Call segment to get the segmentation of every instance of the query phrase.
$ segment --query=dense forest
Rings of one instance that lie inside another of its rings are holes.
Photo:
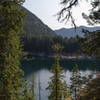
[[[51,47],[53,47],[51,46],[57,43],[62,44],[60,45],[64,46],[64,48],[62,52],[62,54],[69,55],[67,54],[71,55],[76,53],[79,49],[80,48],[79,43],[77,39],[78,38],[69,38],[71,39],[60,37],[62,36],[52,35],[54,36],[47,35],[42,35],[44,34],[40,35],[32,35],[27,37],[23,37],[22,40],[24,43],[24,47],[23,47],[25,52],[26,50],[27,52],[35,54],[42,53],[46,55],[49,55],[53,53],[53,51]]]
[[[48,84],[47,90],[49,91],[48,96],[48,100],[100,100],[100,71],[91,74],[84,77],[81,74],[78,68],[78,65],[76,64],[73,66],[72,75],[70,79],[70,85],[68,85],[64,79],[64,72],[61,65],[60,64],[60,58],[61,52],[66,54],[67,53],[72,53],[70,54],[76,53],[76,51],[80,49],[84,54],[91,55],[96,55],[98,60],[100,61],[100,31],[89,32],[88,30],[83,30],[84,34],[85,32],[84,38],[79,38],[78,36],[78,40],[74,38],[66,39],[68,38],[63,38],[59,36],[54,36],[50,37],[47,35],[41,36],[43,35],[34,35],[27,37],[22,36],[24,26],[25,12],[21,9],[18,8],[18,6],[22,6],[24,2],[24,0],[0,0],[0,100],[35,100],[34,79],[34,76],[30,82],[26,81],[23,77],[24,73],[21,68],[21,61],[23,58],[24,54],[23,49],[28,52],[31,53],[44,53],[49,54],[53,52],[55,52],[54,64],[52,66],[51,71],[52,75]],[[71,20],[72,24],[76,27],[74,18],[72,14],[72,10],[73,6],[77,6],[78,5],[80,0],[62,0],[61,2],[64,6],[64,7],[58,14],[58,20],[62,19],[63,21],[66,20]],[[100,1],[98,0],[93,0],[91,4],[93,8],[88,16],[84,13],[83,16],[87,21],[88,23],[93,25],[96,24],[100,23]],[[41,84],[39,79],[39,100],[41,100]],[[66,16],[63,16],[64,13],[66,13]],[[79,45],[78,41],[79,40],[80,41],[80,45]],[[95,73],[95,78],[94,76]]]

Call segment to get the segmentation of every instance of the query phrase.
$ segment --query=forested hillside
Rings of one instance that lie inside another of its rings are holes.
[[[60,36],[56,36],[42,35],[35,35],[33,36],[29,39],[26,37],[27,38],[23,38],[24,44],[24,50],[30,53],[36,54],[41,53],[48,54],[52,54],[53,53],[52,49],[52,45],[55,45],[53,44],[58,43],[62,45],[63,47],[64,45],[64,48],[62,52],[65,54],[71,54],[69,55],[74,54],[79,50],[79,46],[80,47],[77,39],[76,38],[72,38],[68,39],[69,38],[63,38]]]
[[[37,55],[38,53],[51,54],[52,52],[52,45],[55,45],[53,44],[58,43],[64,46],[63,53],[68,54],[72,54],[76,52],[79,48],[79,45],[77,40],[73,38],[69,39],[61,37],[63,36],[58,36],[55,32],[46,25],[37,17],[32,13],[25,8],[23,7],[20,8],[23,9],[25,11],[26,15],[24,26],[24,35],[21,36],[21,38],[24,44],[23,49],[24,47],[24,51]]]
[[[36,34],[41,34],[45,35],[46,34],[53,35],[56,33],[46,25],[36,16],[28,10],[26,8],[22,7],[20,8],[23,9],[26,14],[26,16],[24,26],[24,34],[26,35],[23,35],[27,37],[28,36],[34,35],[32,34],[38,35]]]

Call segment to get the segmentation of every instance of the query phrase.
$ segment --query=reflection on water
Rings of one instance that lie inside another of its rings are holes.
[[[39,91],[38,86],[39,88],[39,80],[40,78],[41,92],[40,90],[41,94],[41,100],[48,100],[48,96],[49,92],[46,89],[48,85],[49,80],[50,82],[50,78],[52,75],[50,72],[50,70],[52,66],[53,62],[54,64],[54,59],[46,58],[41,58],[43,59],[36,58],[35,60],[31,61],[23,61],[22,63],[22,67],[25,73],[25,76],[24,76],[28,81],[32,79],[33,75],[34,76],[35,82],[35,86],[36,100],[40,100],[38,98]],[[91,67],[93,63],[93,60],[89,60],[87,59],[83,60],[69,59],[71,60],[67,59],[69,60],[63,60],[61,61],[61,65],[63,66],[65,77],[65,81],[66,79],[67,84],[70,84],[70,79],[72,72],[71,74],[72,66],[73,68],[74,64],[78,64],[79,68],[82,71],[80,71],[82,75],[82,76],[86,76],[91,73],[92,67]],[[97,65],[98,67],[98,62]]]
[[[45,69],[41,69],[41,70],[35,73],[33,73],[27,76],[26,78],[27,80],[31,80],[33,75],[35,79],[35,86],[36,100],[40,100],[38,99],[39,97],[38,98],[39,92],[39,88],[38,90],[39,86],[39,79],[40,77],[40,81],[41,85],[40,83],[41,87],[41,100],[48,100],[48,95],[49,93],[46,89],[48,85],[48,83],[50,80],[50,78],[52,75],[49,70]],[[72,72],[68,70],[64,72],[65,76],[65,81],[66,79],[67,84],[70,84],[70,79]],[[82,76],[85,76],[90,74],[92,72],[89,70],[85,70],[87,71],[81,71]]]

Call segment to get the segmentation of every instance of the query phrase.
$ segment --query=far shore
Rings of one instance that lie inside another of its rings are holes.
[[[61,55],[60,58],[63,59],[91,59],[93,57],[85,56],[80,56],[82,55],[74,56],[76,55],[69,56]],[[47,56],[50,57],[56,57],[54,56]]]
[[[85,55],[81,54],[83,55],[70,54],[66,54],[66,55],[61,54],[60,57],[62,59],[91,59],[96,57],[93,57]],[[37,53],[30,53],[28,54],[32,56],[45,57],[54,58],[55,56],[55,54],[51,54]]]

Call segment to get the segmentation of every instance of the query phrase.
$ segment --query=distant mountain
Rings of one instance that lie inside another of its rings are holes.
[[[91,31],[100,30],[100,27],[92,27],[80,26],[81,27],[77,27],[75,31],[75,28],[62,28],[58,30],[55,30],[56,34],[61,36],[64,37],[69,37],[67,38],[76,37],[78,35],[82,37],[83,37],[84,34],[82,33],[82,29],[85,29]]]
[[[22,7],[19,7],[24,10],[26,14],[26,17],[24,27],[24,32],[25,34],[24,35],[28,36],[36,34],[34,35],[41,35],[39,34],[43,35],[47,35],[45,34],[50,35],[52,35],[57,34],[55,32],[46,25],[36,16],[28,10],[26,8]]]

